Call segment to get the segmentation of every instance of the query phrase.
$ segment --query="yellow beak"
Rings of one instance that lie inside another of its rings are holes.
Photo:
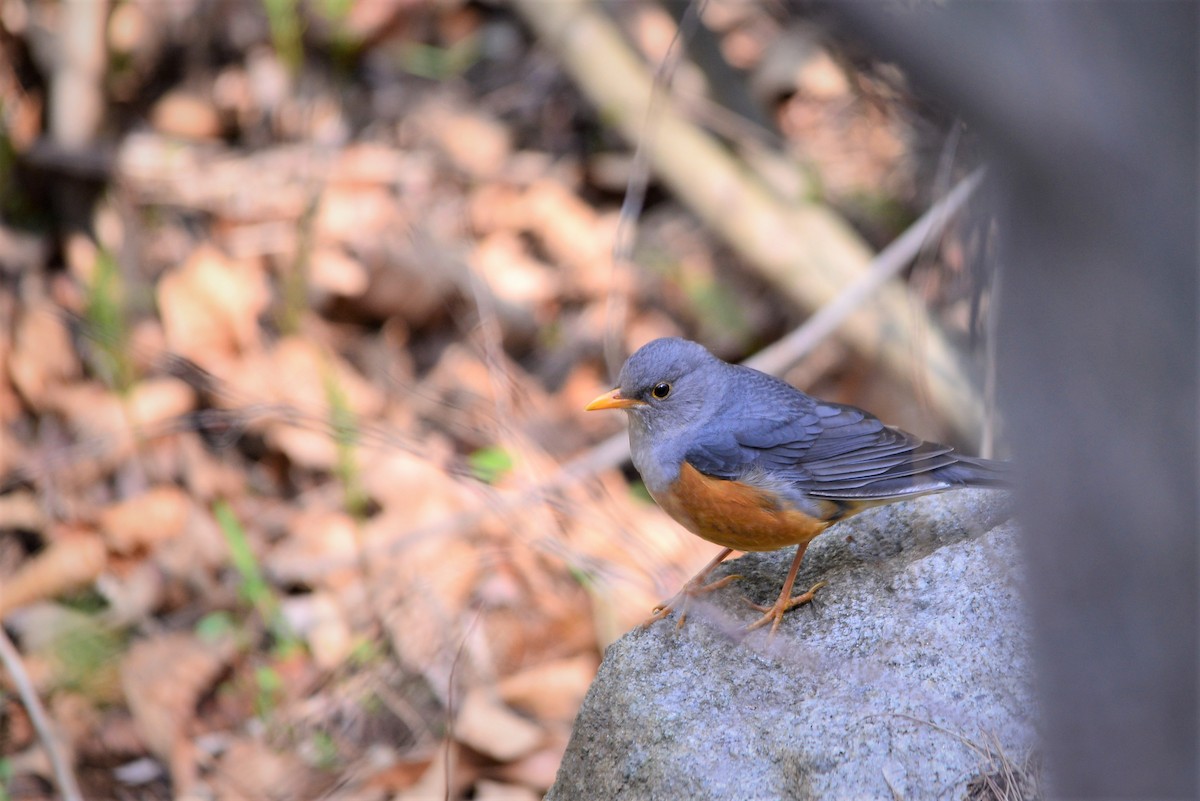
[[[623,398],[619,396],[620,389],[616,388],[601,395],[585,406],[585,411],[590,411],[612,409],[623,409],[641,405],[645,405],[645,402],[634,398]]]

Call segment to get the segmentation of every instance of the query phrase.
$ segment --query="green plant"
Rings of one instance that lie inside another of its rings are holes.
[[[111,701],[120,696],[118,666],[124,643],[122,635],[92,615],[78,615],[56,635],[52,643],[52,652],[58,665],[57,678],[60,685],[101,702]]]
[[[363,486],[358,456],[359,428],[357,418],[342,387],[337,381],[331,370],[326,370],[323,377],[325,393],[330,412],[330,426],[334,437],[337,455],[334,472],[342,487],[345,510],[357,520],[363,519],[367,513],[370,499]]]
[[[296,252],[291,264],[281,278],[282,307],[277,316],[277,321],[280,331],[285,334],[293,334],[299,331],[303,317],[308,305],[309,283],[316,215],[320,205],[320,193],[314,193],[309,199],[307,204],[297,223]]]
[[[128,320],[129,312],[123,283],[118,263],[108,251],[102,248],[98,251],[94,272],[86,288],[84,316],[94,348],[90,350],[90,360],[94,371],[111,387],[124,396],[133,385],[137,376],[130,353]]]
[[[331,735],[322,731],[314,731],[311,735],[312,748],[315,757],[314,762],[316,767],[321,770],[332,771],[336,769],[340,762],[337,746]]]
[[[0,217],[10,223],[27,226],[42,224],[35,205],[20,182],[18,168],[20,160],[17,149],[9,135],[4,100],[0,97]]]
[[[13,777],[13,772],[11,760],[7,757],[0,757],[0,801],[11,801],[12,797],[9,788],[11,782]]]
[[[258,614],[273,637],[276,654],[287,655],[302,647],[302,643],[294,633],[282,614],[278,600],[264,576],[246,537],[245,532],[229,504],[219,500],[214,506],[214,516],[229,548],[232,563],[241,580],[240,595]]]
[[[491,484],[496,483],[511,471],[514,466],[514,460],[510,453],[499,446],[489,446],[476,450],[468,456],[468,463],[472,474],[479,480]]]
[[[303,29],[298,0],[263,0],[263,4],[268,20],[272,43],[279,58],[292,73],[296,74],[302,65],[304,57],[303,44]]]
[[[416,76],[437,81],[447,80],[461,75],[479,59],[479,45],[474,37],[469,37],[448,47],[440,47],[417,42],[406,42],[400,50],[400,68]]]
[[[212,644],[236,633],[237,629],[231,616],[226,611],[214,611],[204,616],[195,624],[194,631],[198,638],[207,643]]]
[[[256,667],[254,674],[256,691],[254,702],[255,715],[260,718],[265,719],[276,709],[283,694],[283,681],[280,675],[273,667],[263,665]]]

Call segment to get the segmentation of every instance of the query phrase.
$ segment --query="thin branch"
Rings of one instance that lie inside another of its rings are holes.
[[[4,630],[0,626],[0,661],[8,672],[27,711],[42,744],[49,758],[56,781],[64,801],[83,801],[82,796],[70,762],[53,730],[51,722],[39,699],[18,652]]]

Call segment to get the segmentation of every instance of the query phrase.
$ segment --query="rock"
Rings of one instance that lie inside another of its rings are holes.
[[[548,801],[603,799],[731,799],[964,798],[969,781],[995,770],[1002,757],[1021,764],[1035,744],[1035,714],[1026,619],[1019,595],[1020,576],[1016,526],[1007,522],[1007,496],[996,491],[964,490],[868,511],[831,529],[812,543],[796,585],[802,591],[820,578],[828,581],[814,606],[790,611],[773,642],[761,630],[745,636],[742,628],[757,617],[740,596],[768,604],[779,590],[793,551],[745,555],[714,574],[740,573],[745,577],[695,605],[683,631],[674,628],[675,616],[646,630],[636,629],[611,646],[585,700]]]

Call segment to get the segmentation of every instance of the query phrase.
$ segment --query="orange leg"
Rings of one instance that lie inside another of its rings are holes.
[[[787,610],[810,601],[814,598],[816,591],[827,584],[823,581],[819,582],[802,594],[792,597],[791,593],[801,563],[807,548],[807,543],[801,543],[798,548],[780,593],[775,603],[770,606],[762,606],[755,604],[750,604],[756,609],[765,613],[762,618],[750,625],[747,630],[754,630],[771,622],[770,637],[774,636],[782,620],[783,615]]]
[[[641,624],[645,628],[669,615],[678,605],[681,613],[676,628],[682,628],[686,619],[689,606],[692,598],[721,588],[741,577],[737,575],[730,575],[711,583],[706,583],[709,574],[725,559],[731,554],[733,549],[725,548],[683,586],[679,592],[669,600],[655,607],[650,617]]]

